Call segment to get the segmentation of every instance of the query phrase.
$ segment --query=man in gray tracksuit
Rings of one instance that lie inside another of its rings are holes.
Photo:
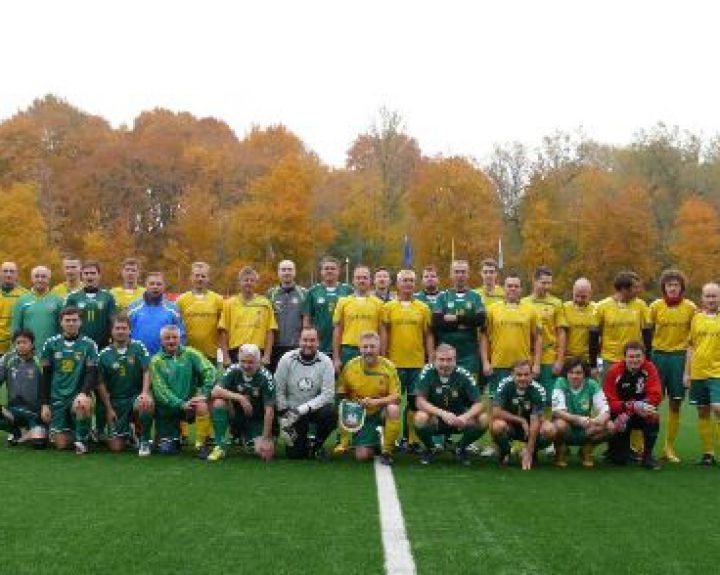
[[[318,334],[315,328],[304,328],[300,335],[300,347],[284,354],[280,360],[274,377],[276,388],[276,404],[279,417],[280,432],[286,444],[286,453],[289,458],[300,458],[315,457],[327,461],[327,455],[323,448],[323,444],[336,426],[335,395],[335,373],[332,361],[328,356],[318,350],[319,342]],[[315,424],[315,439],[311,443],[308,439],[309,423]]]
[[[297,348],[302,324],[302,312],[307,290],[295,283],[296,273],[295,263],[290,260],[283,260],[278,265],[278,276],[280,284],[268,289],[267,296],[272,304],[277,324],[277,331],[273,346],[269,368],[271,372],[275,373],[280,358],[287,352]]]

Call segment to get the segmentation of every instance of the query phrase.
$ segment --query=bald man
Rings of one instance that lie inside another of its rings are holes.
[[[20,297],[13,308],[12,317],[12,333],[24,329],[32,332],[35,339],[35,349],[40,353],[46,340],[60,332],[59,321],[60,312],[63,306],[63,298],[50,291],[51,271],[46,265],[35,266],[31,271],[32,290]]]
[[[567,323],[567,345],[566,356],[579,358],[589,362],[589,345],[590,339],[589,334],[591,328],[597,328],[597,322],[595,310],[595,303],[591,300],[592,292],[591,282],[587,278],[581,277],[574,282],[573,289],[573,300],[564,302],[563,306]],[[593,377],[597,379],[597,369],[593,369]]]
[[[4,355],[11,346],[12,334],[11,330],[12,326],[12,317],[13,309],[20,297],[28,292],[26,289],[18,284],[18,268],[16,263],[11,261],[2,262],[0,269],[1,280],[2,282],[0,296],[0,356]]]
[[[274,374],[281,356],[298,347],[300,334],[302,327],[302,311],[307,293],[306,289],[297,285],[295,281],[296,275],[295,263],[290,260],[283,260],[278,265],[278,277],[280,284],[268,289],[267,297],[272,304],[277,324],[277,332],[273,346],[269,369]]]

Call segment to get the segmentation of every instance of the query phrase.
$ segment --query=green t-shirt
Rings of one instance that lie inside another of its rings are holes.
[[[100,348],[108,345],[110,341],[111,319],[116,311],[115,299],[109,291],[104,289],[100,289],[96,292],[88,292],[83,290],[69,294],[65,301],[65,307],[76,307],[80,310],[82,322],[80,333],[91,338]]]
[[[560,377],[555,382],[553,391],[552,402],[553,410],[564,410],[573,415],[589,417],[593,414],[593,411],[602,411],[607,409],[607,403],[602,389],[598,382],[591,378],[586,378],[583,383],[582,387],[578,390],[574,390],[570,385],[566,378]]]
[[[439,296],[444,292],[440,291],[430,294],[422,290],[414,294],[414,298],[419,300],[426,304],[433,312]]]
[[[318,283],[309,289],[304,301],[302,313],[309,316],[311,325],[318,330],[320,351],[332,355],[333,329],[333,314],[339,298],[353,293],[352,287],[343,283],[338,283],[333,289]]]
[[[205,397],[209,398],[216,378],[215,368],[201,352],[189,346],[180,346],[174,355],[169,354],[162,349],[152,357],[149,368],[151,385],[155,399],[158,404],[179,408],[192,397],[196,388],[200,388],[201,392]]]
[[[473,290],[468,290],[462,293],[458,293],[453,289],[448,289],[439,296],[433,308],[433,313],[451,314],[456,315],[458,319],[457,324],[449,327],[436,328],[437,344],[445,343],[455,347],[458,359],[478,355],[478,331],[479,327],[478,323],[480,314],[484,317],[484,307],[481,296]]]
[[[54,293],[48,292],[41,297],[33,292],[22,295],[13,308],[12,321],[12,332],[22,329],[30,330],[35,338],[35,350],[42,350],[45,342],[51,337],[59,333],[59,315],[63,305],[63,299]]]
[[[525,390],[520,390],[516,385],[512,376],[508,376],[502,380],[499,384],[498,390],[494,397],[493,404],[503,410],[516,416],[529,420],[532,415],[539,415],[543,413],[545,405],[545,391],[543,387],[535,381],[531,381]]]
[[[148,368],[150,361],[150,356],[144,344],[138,340],[130,340],[126,348],[121,349],[112,344],[101,351],[99,357],[99,364],[100,382],[104,383],[112,399],[129,399],[139,395],[142,390],[143,371]]]
[[[276,395],[275,385],[272,374],[266,368],[261,368],[251,377],[246,376],[240,368],[239,364],[232,364],[224,373],[221,380],[220,385],[227,390],[247,396],[252,406],[253,412],[251,417],[254,419],[262,419],[264,416],[264,408],[268,406],[275,405]]]
[[[416,394],[426,398],[432,405],[451,412],[456,415],[460,415],[468,410],[472,405],[480,400],[480,392],[474,377],[465,369],[457,366],[448,378],[441,378],[435,366],[429,363],[422,370],[416,385]]]
[[[83,386],[88,367],[97,366],[98,360],[98,349],[94,341],[82,334],[75,339],[66,339],[61,333],[48,339],[43,347],[40,356],[41,364],[51,366],[52,374],[50,394],[52,401],[71,399],[80,392]]]

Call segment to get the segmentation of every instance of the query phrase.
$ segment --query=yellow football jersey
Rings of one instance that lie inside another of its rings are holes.
[[[537,312],[533,306],[522,304],[514,304],[503,301],[492,305],[487,311],[487,322],[486,331],[489,341],[489,349],[491,364],[494,368],[511,368],[516,361],[523,359],[532,359],[534,355],[532,345],[533,335],[538,333],[542,326]]]
[[[341,345],[359,346],[359,336],[364,332],[370,331],[379,332],[380,323],[382,319],[382,308],[384,304],[381,300],[373,296],[362,296],[352,295],[339,298],[333,316],[333,325],[342,323],[343,331]]]
[[[589,362],[589,333],[591,328],[597,327],[596,303],[590,301],[587,306],[581,307],[577,306],[573,301],[566,301],[563,306],[568,329],[566,357],[579,357]]]
[[[81,283],[77,289],[71,291],[69,290],[66,282],[61,282],[53,287],[50,291],[55,294],[64,299],[66,299],[69,294],[82,290],[83,286]]]
[[[541,363],[548,364],[555,362],[557,358],[557,328],[568,328],[564,312],[564,308],[560,299],[551,295],[547,295],[543,298],[539,298],[533,295],[522,298],[521,303],[533,306],[538,314],[542,325],[542,343],[543,347]]]
[[[217,333],[218,323],[223,310],[224,299],[220,295],[212,291],[208,291],[203,294],[194,294],[191,290],[182,294],[176,301],[185,325],[186,331],[187,344],[199,350],[207,357],[214,361],[217,356]]]
[[[380,398],[400,394],[400,383],[396,368],[388,359],[379,356],[377,365],[366,369],[363,357],[356,357],[349,361],[342,370],[338,382],[338,392],[351,400],[356,400],[366,398]],[[372,414],[378,411],[380,407],[367,407],[367,413]]]
[[[398,368],[422,368],[425,364],[425,335],[430,325],[431,315],[429,307],[417,299],[407,301],[393,300],[384,304],[382,321],[388,327],[388,345],[387,356]]]
[[[712,315],[702,312],[695,314],[691,322],[690,337],[689,342],[693,349],[690,368],[691,379],[697,379],[720,378],[720,315]]]
[[[4,290],[0,291],[0,353],[6,353],[11,346],[12,342],[12,311],[20,296],[29,293],[27,289],[21,286],[17,286],[7,292]]]
[[[684,297],[677,306],[669,306],[664,299],[659,299],[650,304],[650,320],[654,327],[653,344],[653,349],[669,352],[687,350],[688,340],[692,319],[697,311],[696,305]]]
[[[492,305],[496,303],[501,302],[505,300],[505,294],[504,290],[500,285],[496,285],[490,292],[486,292],[484,286],[479,287],[474,290],[481,296],[484,305],[486,309]]]
[[[121,286],[110,289],[110,293],[114,296],[118,311],[124,311],[128,309],[130,303],[142,297],[145,291],[145,287],[139,286],[132,290],[127,289]]]
[[[600,354],[604,361],[614,362],[623,361],[623,349],[626,343],[633,341],[642,342],[642,330],[650,325],[650,317],[649,308],[645,302],[637,298],[626,304],[618,301],[612,297],[608,297],[597,304],[596,310],[598,325],[601,332],[601,349]]]
[[[229,348],[233,349],[247,343],[257,344],[260,349],[264,350],[268,331],[278,329],[272,305],[268,299],[262,296],[254,295],[249,301],[245,301],[241,295],[237,295],[225,300],[217,329],[222,329],[228,332]]]

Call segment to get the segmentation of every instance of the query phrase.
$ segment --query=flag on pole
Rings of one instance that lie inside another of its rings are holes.
[[[501,237],[499,237],[498,242],[498,267],[499,271],[502,271],[504,267],[504,258],[503,254],[502,241]]]
[[[408,269],[412,268],[412,248],[409,239],[407,235],[405,235],[403,243],[402,262],[403,268]]]

